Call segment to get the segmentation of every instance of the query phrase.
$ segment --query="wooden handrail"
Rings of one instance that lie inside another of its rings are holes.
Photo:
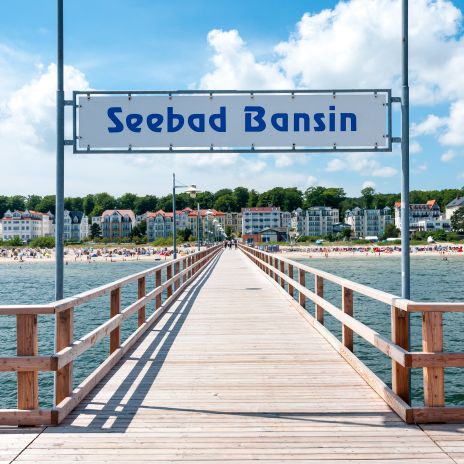
[[[61,422],[66,416],[140,337],[145,331],[155,323],[183,291],[211,261],[222,250],[222,246],[216,246],[177,259],[68,298],[45,305],[8,305],[0,306],[0,315],[17,315],[17,356],[0,357],[0,372],[17,371],[18,383],[18,409],[0,410],[0,425],[47,425]],[[73,326],[76,307],[95,299],[105,294],[110,294],[110,319],[76,341],[73,340]],[[73,362],[81,355],[101,341],[106,336],[110,337],[110,356],[76,389],[72,389]],[[37,345],[37,314],[56,315],[56,353],[50,356],[39,356]],[[38,371],[55,371],[55,408],[51,410],[38,409]],[[137,300],[122,310],[120,304],[120,294],[123,287],[137,280]],[[137,314],[137,328],[121,345],[120,336],[121,324],[133,314]],[[154,276],[155,289],[146,293],[146,278]],[[147,304],[155,299],[155,310],[148,318],[146,314]],[[163,281],[162,270],[170,270]],[[167,294],[167,299],[162,303],[162,293]]]
[[[407,422],[430,422],[439,420],[448,421],[464,420],[464,407],[446,407],[444,389],[444,367],[464,367],[464,353],[443,353],[443,334],[442,313],[447,312],[464,312],[464,303],[416,302],[400,298],[396,296],[305,265],[255,248],[240,245],[240,249],[262,270],[276,282],[278,288],[282,288],[285,282],[288,288],[286,293],[295,305],[298,300],[299,311],[365,379],[378,394]],[[391,306],[391,340],[357,320],[353,312],[353,292],[355,292]],[[392,389],[388,387],[353,354],[353,333],[357,334],[392,360]],[[423,352],[410,351],[408,312],[423,312]],[[424,407],[410,407],[410,382],[409,369],[422,367],[424,372]],[[342,304],[341,309],[324,299],[323,292],[325,279],[341,286]],[[342,343],[324,326],[324,316],[325,311],[342,323]],[[315,292],[306,288],[306,273],[313,274],[315,279]],[[310,315],[306,309],[307,298],[315,304],[315,316]],[[294,270],[298,269],[296,278]]]

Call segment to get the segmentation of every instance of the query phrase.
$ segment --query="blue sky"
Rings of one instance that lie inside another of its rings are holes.
[[[289,84],[296,87],[392,87],[397,94],[400,73],[399,4],[397,0],[352,0],[347,2],[291,0],[284,5],[276,0],[169,2],[150,0],[65,0],[65,62],[72,67],[67,72],[68,89],[84,86],[102,90],[125,89],[248,88],[252,84],[270,88]],[[175,170],[185,183],[196,183],[209,190],[244,185],[262,190],[278,185],[305,188],[311,185],[341,186],[354,196],[364,185],[372,185],[381,192],[400,191],[398,146],[393,154],[363,155],[249,155],[133,156],[66,155],[66,194],[73,195],[106,190],[117,195],[125,192],[167,194],[171,172]],[[8,3],[0,22],[0,155],[9,160],[12,174],[0,193],[54,193],[53,123],[54,69],[49,66],[55,62],[56,0],[22,0]],[[462,27],[463,0],[436,2],[432,0],[411,0],[411,61],[412,123],[411,188],[443,188],[464,186],[464,91],[459,89],[459,80],[464,73]],[[24,174],[32,181],[18,183]]]

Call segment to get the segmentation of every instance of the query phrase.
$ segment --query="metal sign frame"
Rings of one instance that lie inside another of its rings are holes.
[[[73,109],[73,136],[72,145],[74,154],[86,153],[90,154],[143,153],[150,154],[161,153],[316,153],[327,152],[331,153],[344,152],[391,152],[393,143],[392,134],[392,102],[395,102],[391,89],[338,89],[336,90],[245,90],[241,91],[233,90],[212,90],[158,91],[74,91],[72,103]],[[93,95],[126,95],[130,98],[133,95],[210,95],[253,95],[255,94],[286,94],[291,95],[306,94],[324,94],[336,96],[338,94],[382,94],[387,96],[385,105],[387,109],[387,119],[386,123],[387,133],[383,135],[387,140],[387,147],[360,147],[340,148],[334,145],[332,148],[320,147],[297,148],[293,146],[288,148],[257,148],[253,147],[221,148],[210,147],[185,149],[172,147],[168,149],[150,148],[136,148],[118,149],[110,148],[106,149],[78,148],[79,137],[78,130],[78,97],[84,95],[89,97]]]

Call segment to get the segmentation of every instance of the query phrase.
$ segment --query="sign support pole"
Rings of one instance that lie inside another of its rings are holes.
[[[408,61],[408,0],[402,0],[402,97],[401,101],[402,125],[401,137],[402,160],[401,204],[401,282],[402,298],[410,299],[410,222],[409,211],[410,207],[409,198],[410,181],[409,164],[409,100]],[[411,345],[411,334],[410,313],[405,314],[407,318],[408,334],[408,350]],[[409,398],[411,398],[411,369],[409,369]]]
[[[57,131],[56,148],[56,191],[55,216],[55,300],[63,299],[64,275],[64,176],[64,74],[63,57],[64,53],[63,38],[63,0],[57,0],[57,90],[56,98],[57,110],[57,123],[56,127]]]
[[[402,141],[401,145],[402,151],[402,172],[401,195],[401,218],[402,258],[401,262],[402,266],[401,272],[402,282],[402,297],[406,299],[410,299],[410,261],[409,212],[409,95],[408,72],[408,0],[402,0],[402,98]]]

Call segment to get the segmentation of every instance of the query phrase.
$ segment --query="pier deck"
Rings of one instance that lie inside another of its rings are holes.
[[[407,463],[464,463],[464,428],[457,425],[427,426],[406,425],[332,347],[298,312],[288,298],[239,250],[226,250],[181,296],[163,317],[59,426],[28,431],[20,428],[12,434],[0,434],[0,461],[67,463],[73,461],[88,462],[249,462],[253,460],[276,463],[280,462]]]

